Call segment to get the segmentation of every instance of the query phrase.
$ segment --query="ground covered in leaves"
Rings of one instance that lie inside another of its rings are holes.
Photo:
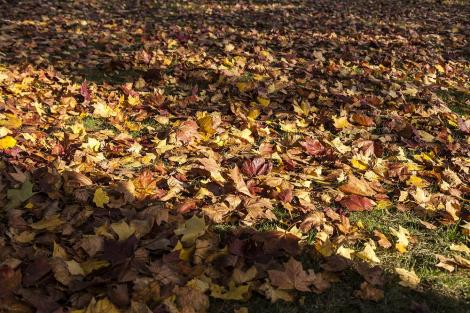
[[[151,312],[470,312],[469,104],[470,6],[464,1],[310,1],[92,1],[24,1],[0,1],[0,260],[0,312],[146,313]]]

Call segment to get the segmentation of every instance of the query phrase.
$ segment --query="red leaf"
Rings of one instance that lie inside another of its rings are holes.
[[[85,80],[84,80],[80,88],[80,94],[84,97],[85,101],[90,101],[91,99],[91,93],[88,87],[87,81]]]
[[[190,211],[196,208],[197,206],[197,202],[194,200],[188,200],[182,203],[177,206],[177,211],[180,213],[185,213]]]
[[[310,138],[307,137],[305,141],[300,143],[306,150],[307,153],[313,156],[317,156],[326,154],[327,150],[326,149],[321,143],[319,140]]]
[[[286,203],[290,203],[293,199],[293,190],[289,188],[290,189],[284,189],[280,192],[278,193],[276,198],[281,201]]]
[[[268,174],[271,171],[272,167],[272,163],[269,161],[264,160],[266,159],[259,157],[257,157],[251,160],[248,159],[243,162],[242,167],[241,169],[244,174],[251,177]]]
[[[375,203],[373,201],[366,197],[355,195],[351,195],[343,198],[339,203],[350,211],[371,211]]]

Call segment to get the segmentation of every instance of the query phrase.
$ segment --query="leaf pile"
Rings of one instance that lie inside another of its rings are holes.
[[[244,2],[192,1],[141,1],[140,7],[106,1],[23,1],[16,6],[1,3],[0,58],[0,312],[206,312],[210,299],[247,300],[256,292],[273,301],[292,301],[305,292],[324,293],[351,266],[365,279],[355,296],[379,302],[383,297],[384,280],[376,250],[395,249],[397,253],[409,253],[418,239],[404,227],[390,229],[390,237],[349,221],[352,211],[393,210],[412,212],[430,229],[452,224],[468,237],[470,233],[469,189],[470,163],[470,118],[452,111],[441,94],[450,91],[461,94],[469,105],[468,19],[470,6],[418,5],[404,1],[377,1],[372,8],[367,1],[343,2],[325,0],[317,1]],[[451,271],[470,268],[469,249],[464,243],[454,243],[448,256],[438,255],[438,267]],[[403,286],[419,289],[420,279],[412,269],[395,268]],[[320,268],[307,268],[299,261],[302,252],[321,258]],[[267,222],[276,226],[267,231],[255,230]],[[228,231],[220,234],[215,225],[222,224]]]

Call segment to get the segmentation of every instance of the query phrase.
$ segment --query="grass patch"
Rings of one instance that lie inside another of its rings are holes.
[[[411,212],[401,212],[394,210],[389,211],[385,210],[377,210],[369,212],[356,212],[351,215],[351,221],[356,222],[361,221],[367,231],[371,233],[376,229],[383,233],[393,244],[396,240],[390,232],[390,227],[397,229],[400,225],[409,231],[414,240],[410,245],[406,253],[401,254],[393,248],[387,249],[378,248],[376,254],[382,262],[382,266],[391,273],[395,267],[401,267],[414,270],[421,279],[424,285],[432,285],[434,291],[438,290],[442,294],[457,298],[470,299],[470,274],[466,270],[458,269],[454,273],[449,273],[436,267],[437,261],[435,254],[441,254],[447,256],[452,255],[449,248],[452,243],[469,243],[469,238],[464,235],[460,230],[458,224],[449,226],[441,226],[435,230],[430,230],[421,225],[418,218]]]
[[[451,110],[458,114],[462,116],[466,116],[470,115],[470,106],[468,102],[470,101],[470,95],[467,93],[453,89],[444,90],[442,89],[437,91],[437,95],[446,103]]]

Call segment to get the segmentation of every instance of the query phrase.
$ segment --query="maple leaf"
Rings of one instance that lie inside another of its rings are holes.
[[[22,204],[23,202],[27,200],[34,194],[32,190],[33,186],[33,185],[29,180],[25,180],[22,185],[20,189],[9,189],[7,192],[7,197],[9,200],[5,208],[8,210],[8,209],[12,209],[16,208]]]
[[[349,193],[361,196],[369,197],[375,195],[376,193],[371,187],[369,183],[363,179],[359,179],[357,178],[352,174],[348,175],[348,179],[347,183],[340,186],[339,188],[342,192]]]
[[[16,139],[10,136],[6,136],[2,138],[0,138],[0,150],[4,150],[9,149],[15,147],[17,142]]]
[[[204,234],[206,230],[206,227],[204,217],[199,218],[195,214],[190,219],[185,222],[181,227],[175,230],[175,235],[184,235],[180,238],[182,242],[189,245],[193,245],[196,239]]]
[[[360,290],[355,291],[355,295],[360,298],[366,300],[371,300],[377,302],[381,301],[384,297],[384,291],[375,287],[367,282],[363,282],[362,284],[361,282]]]
[[[400,225],[398,231],[395,229],[391,227],[389,227],[389,229],[392,234],[393,235],[397,237],[397,242],[395,246],[397,250],[401,253],[407,252],[406,251],[407,246],[408,248],[410,234],[408,230],[404,228]]]
[[[357,253],[357,256],[362,259],[369,262],[380,263],[380,260],[375,253],[375,249],[376,249],[374,242],[371,240],[364,245],[364,249],[361,251]]]
[[[362,126],[371,126],[375,125],[375,123],[372,118],[366,115],[362,114],[355,113],[351,116],[351,120],[356,123]]]
[[[368,211],[372,210],[373,206],[374,206],[375,202],[366,197],[360,196],[354,194],[349,196],[344,197],[340,200],[340,204],[342,205],[350,211]]]
[[[233,182],[237,191],[248,196],[253,197],[253,196],[250,192],[241,174],[237,165],[235,165],[235,167],[231,169],[229,175]]]
[[[409,271],[403,268],[399,268],[397,267],[396,266],[395,271],[399,276],[400,280],[400,285],[414,289],[416,289],[420,282],[420,279],[413,270]]]
[[[125,220],[121,220],[120,222],[116,223],[112,223],[110,226],[113,231],[118,235],[119,239],[119,241],[123,241],[127,239],[131,236],[136,232],[135,228],[125,222]]]
[[[327,150],[318,139],[313,139],[309,137],[307,137],[304,142],[300,142],[300,143],[306,150],[309,155],[315,156],[319,156],[323,155],[327,153]]]
[[[5,114],[6,119],[0,119],[0,126],[3,126],[10,129],[17,129],[21,127],[22,125],[22,119],[14,114]]]
[[[284,271],[272,270],[268,271],[269,278],[272,284],[277,287],[281,289],[285,289],[290,290],[294,289],[307,292],[311,290],[309,287],[313,282],[315,273],[314,275],[312,272],[307,273],[303,268],[302,264],[298,261],[291,257],[288,262],[284,264]]]
[[[95,191],[93,201],[97,206],[103,208],[105,203],[106,204],[109,203],[110,199],[106,192],[101,188],[97,188]]]
[[[272,164],[270,161],[266,161],[263,157],[257,157],[250,160],[250,159],[245,160],[242,165],[241,169],[242,173],[250,177],[254,177],[260,175],[265,175],[269,173],[272,169]]]
[[[221,168],[220,166],[214,159],[210,158],[201,158],[197,160],[203,165],[205,170],[207,170],[210,174],[211,178],[216,182],[222,184],[226,181],[224,177],[221,174]]]
[[[235,286],[235,285],[232,281],[229,285],[229,289],[227,290],[221,286],[216,284],[211,284],[210,289],[211,287],[211,297],[212,297],[224,300],[247,300],[250,296],[250,285],[246,284],[246,285]]]
[[[91,99],[91,93],[88,87],[88,84],[86,78],[81,85],[80,88],[80,93],[84,98],[85,101],[90,101]]]
[[[88,305],[84,313],[120,313],[120,312],[111,301],[107,298],[103,298],[97,301],[94,297],[92,299]]]
[[[182,122],[178,128],[176,135],[177,140],[178,140],[185,144],[191,143],[193,141],[200,139],[200,135],[198,131],[198,124],[193,120],[189,120]]]
[[[274,303],[278,301],[278,300],[282,300],[287,302],[291,302],[295,299],[294,298],[288,291],[280,289],[277,289],[272,286],[268,283],[265,283],[259,287],[259,290],[263,292],[267,298],[271,300],[272,303]]]

